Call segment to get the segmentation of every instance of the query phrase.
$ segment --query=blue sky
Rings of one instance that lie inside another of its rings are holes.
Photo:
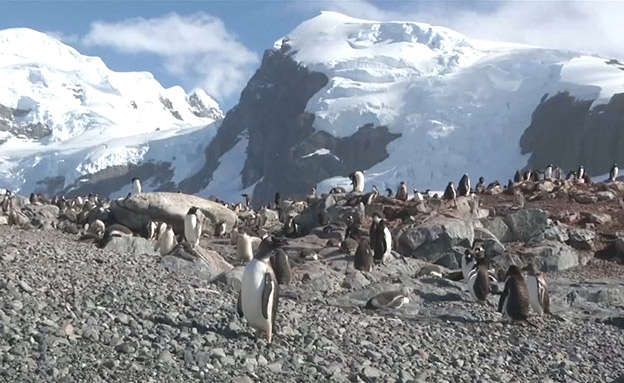
[[[315,16],[322,10],[334,10],[356,17],[378,20],[404,20],[425,22],[449,27],[474,38],[507,41],[578,50],[624,59],[624,49],[620,39],[624,34],[624,3],[593,1],[517,1],[513,2],[487,1],[308,0],[300,1],[229,0],[225,1],[0,1],[0,28],[26,27],[52,34],[87,55],[100,56],[111,69],[118,71],[150,71],[165,86],[181,85],[188,91],[200,86],[217,99],[226,111],[237,102],[240,92],[259,64],[263,51],[303,21]]]

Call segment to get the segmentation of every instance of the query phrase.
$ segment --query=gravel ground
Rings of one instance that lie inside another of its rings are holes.
[[[592,320],[570,319],[564,322],[546,318],[531,318],[538,328],[503,323],[492,307],[480,306],[465,299],[425,299],[423,294],[399,310],[373,312],[335,302],[356,302],[357,288],[332,289],[326,297],[314,290],[315,283],[297,283],[284,289],[280,303],[277,334],[272,345],[255,338],[245,322],[237,317],[235,308],[236,294],[228,285],[213,284],[163,269],[158,256],[117,254],[75,241],[75,237],[55,231],[28,231],[0,225],[0,382],[33,382],[54,381],[77,382],[119,381],[130,382],[208,381],[213,382],[548,382],[613,382],[624,373],[624,335],[622,328]],[[384,283],[402,283],[389,277]]]

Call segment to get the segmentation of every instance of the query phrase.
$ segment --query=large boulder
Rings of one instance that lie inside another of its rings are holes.
[[[491,258],[504,252],[505,248],[496,236],[488,230],[484,228],[480,227],[474,227],[474,236],[475,242],[479,242],[484,249],[487,257]]]
[[[493,219],[482,219],[481,222],[485,229],[486,229],[498,238],[500,242],[511,242],[513,237],[509,227],[502,218],[498,217],[494,217]]]
[[[595,233],[593,230],[577,228],[572,228],[572,227],[568,229],[569,237],[567,244],[571,246],[576,249],[585,250],[590,250],[594,248]]]
[[[227,231],[231,230],[237,220],[236,214],[221,204],[196,196],[180,193],[157,192],[153,193],[142,193],[133,195],[127,198],[111,201],[111,214],[116,221],[135,231],[143,230],[150,220],[164,221],[173,226],[174,231],[179,234],[184,231],[184,218],[189,209],[194,206],[198,207],[206,218],[204,229],[222,220],[226,223]]]
[[[576,250],[570,246],[558,242],[550,241],[544,241],[538,246],[525,249],[522,256],[531,258],[537,269],[546,272],[563,271],[578,266],[579,262],[579,256]]]
[[[176,246],[170,255],[164,256],[161,261],[164,267],[168,270],[203,280],[212,281],[223,274],[229,272],[234,267],[224,259],[219,253],[196,246],[192,251],[187,243],[183,242]]]
[[[505,217],[505,222],[510,229],[513,241],[529,242],[534,237],[536,237],[544,233],[549,224],[548,214],[544,211],[540,209],[522,209]]]
[[[472,219],[467,219],[451,218],[444,216],[437,216],[430,219],[423,224],[413,227],[402,228],[398,234],[398,250],[402,255],[426,260],[433,263],[448,253],[454,253],[453,247],[459,247],[470,248],[474,240],[474,230],[475,224]]]
[[[146,239],[141,237],[112,237],[107,243],[104,248],[109,251],[121,254],[137,255],[146,254],[156,254],[153,243]]]

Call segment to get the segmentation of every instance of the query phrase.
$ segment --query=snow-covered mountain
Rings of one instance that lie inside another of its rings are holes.
[[[122,194],[133,176],[140,176],[148,182],[148,188],[175,190],[178,183],[203,165],[202,152],[216,131],[215,121],[221,120],[223,115],[217,103],[200,89],[187,95],[181,87],[163,88],[150,73],[120,73],[112,71],[98,58],[84,56],[74,49],[40,32],[21,28],[0,31],[0,185],[25,193],[40,191],[49,194],[76,191],[99,191],[103,194]]]
[[[185,94],[181,88],[164,89],[148,74],[110,72],[99,59],[85,57],[47,36],[28,30],[0,31],[0,138],[0,181],[25,191],[85,191],[85,185],[97,185],[102,194],[124,194],[130,178],[137,175],[147,180],[147,189],[181,190],[202,195],[214,194],[227,200],[239,200],[242,192],[252,193],[255,205],[272,200],[274,193],[307,195],[315,185],[321,193],[336,185],[349,185],[346,175],[357,169],[366,169],[367,191],[373,183],[381,190],[406,180],[411,188],[442,189],[450,180],[457,182],[463,173],[505,183],[518,168],[543,168],[549,163],[557,163],[567,171],[583,164],[591,176],[606,174],[613,162],[624,163],[624,98],[624,65],[617,60],[579,52],[474,40],[446,28],[413,22],[379,22],[356,19],[332,12],[324,12],[298,26],[265,52],[261,65],[242,92],[240,101],[221,121],[208,125],[222,116],[217,106],[205,93]]]
[[[395,188],[404,179],[413,188],[443,189],[450,180],[457,182],[464,172],[476,179],[483,175],[488,182],[498,179],[504,184],[518,168],[542,168],[552,161],[569,170],[583,163],[591,175],[606,174],[614,161],[623,162],[624,126],[624,65],[615,60],[578,52],[474,40],[448,29],[415,22],[379,22],[356,19],[332,12],[324,13],[301,24],[265,53],[261,67],[244,90],[239,104],[228,114],[207,153],[208,158],[247,152],[241,175],[241,187],[254,189],[254,202],[270,201],[274,192],[308,194],[312,185],[324,192],[337,185],[349,185],[346,174],[357,169],[366,169],[367,191],[373,183],[381,190]],[[215,166],[203,168],[207,180]]]

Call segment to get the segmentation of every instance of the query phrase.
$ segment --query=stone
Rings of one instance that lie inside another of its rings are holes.
[[[126,342],[125,342],[115,346],[115,350],[121,353],[127,353],[125,354],[131,353],[135,351],[135,348],[128,343]]]
[[[507,242],[512,241],[512,237],[510,229],[501,217],[495,217],[491,219],[482,219],[481,222],[485,229],[486,229],[495,236],[501,242]]]
[[[418,226],[405,228],[399,233],[398,244],[398,252],[405,256],[413,257],[425,260],[434,263],[446,253],[451,252],[453,247],[457,246],[466,247],[471,247],[474,240],[474,223],[472,219],[467,219],[451,218],[444,216],[437,216]]]
[[[358,270],[355,270],[349,273],[348,273],[343,282],[341,287],[354,290],[358,290],[370,284],[370,281],[368,281],[362,272]]]
[[[158,356],[157,357],[157,361],[161,363],[170,364],[171,364],[175,363],[175,359],[174,361],[172,354],[167,350],[160,352]]]
[[[582,213],[581,214],[582,220],[586,222],[602,225],[609,223],[612,221],[612,217],[608,214],[604,213],[592,213],[584,212]]]
[[[218,203],[197,196],[181,193],[156,192],[152,193],[141,193],[125,198],[120,198],[112,201],[110,207],[112,217],[118,222],[135,231],[142,231],[149,221],[156,220],[164,221],[173,226],[174,232],[178,234],[184,233],[184,218],[189,209],[194,206],[199,207],[205,218],[204,230],[208,232],[211,226],[222,220],[226,223],[227,230],[231,230],[237,221],[237,216],[233,211]]]
[[[156,251],[154,251],[154,245],[150,241],[145,238],[139,237],[112,237],[105,246],[106,249],[113,252],[121,254],[135,255],[146,254],[156,254]]]
[[[567,228],[560,225],[555,224],[547,227],[543,234],[543,239],[561,242],[565,242],[568,241],[569,237]]]
[[[168,270],[196,277],[204,280],[211,281],[226,272],[232,270],[233,266],[226,261],[221,255],[214,251],[205,249],[197,246],[191,251],[188,247],[188,243],[184,242],[177,245],[170,255],[164,256],[161,260],[162,265]]]
[[[569,235],[569,239],[566,243],[576,249],[585,250],[589,250],[593,249],[596,234],[593,230],[576,228],[569,228],[568,231]]]
[[[568,245],[552,241],[545,241],[538,246],[531,248],[526,248],[522,254],[526,256],[532,257],[534,263],[537,269],[545,272],[562,271],[578,266],[579,262],[579,256],[576,250]]]
[[[244,270],[245,266],[237,266],[232,269],[219,275],[213,282],[220,283],[231,289],[234,291],[240,291],[242,284],[242,277]]]
[[[505,248],[498,238],[495,235],[485,228],[479,227],[475,227],[474,232],[475,238],[475,242],[479,241],[481,245],[484,249],[487,257],[491,258],[495,256],[504,252]]]
[[[524,209],[508,215],[503,219],[510,229],[514,241],[528,242],[532,238],[544,232],[549,225],[549,221],[547,213],[540,209]]]

